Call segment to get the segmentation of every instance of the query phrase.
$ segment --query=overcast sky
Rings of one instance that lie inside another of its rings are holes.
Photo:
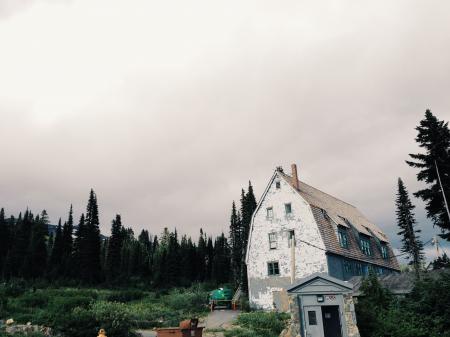
[[[66,1],[0,0],[0,206],[15,214],[28,207],[36,212],[46,208],[53,223],[60,217],[66,218],[69,205],[73,202],[76,219],[84,211],[90,187],[96,191],[100,207],[102,232],[108,235],[111,221],[116,213],[122,214],[124,223],[138,231],[144,228],[157,235],[165,225],[196,236],[200,227],[212,234],[227,231],[231,203],[251,180],[259,197],[275,168],[281,164],[288,172],[291,162],[299,164],[299,179],[357,206],[386,232],[397,248],[394,201],[398,176],[402,176],[411,193],[420,187],[415,178],[416,171],[404,164],[408,153],[417,152],[414,129],[428,107],[441,119],[450,120],[450,1],[349,1],[175,0],[153,1],[72,0]],[[425,218],[422,203],[415,201],[425,242],[435,231]]]

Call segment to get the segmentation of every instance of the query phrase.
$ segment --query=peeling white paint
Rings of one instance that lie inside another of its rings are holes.
[[[247,260],[247,267],[249,282],[249,300],[252,307],[264,309],[273,309],[273,299],[272,292],[288,288],[291,283],[291,250],[289,246],[289,231],[294,230],[296,240],[295,255],[295,279],[298,280],[316,272],[328,272],[327,259],[324,251],[298,241],[299,239],[310,243],[321,248],[325,249],[318,227],[308,203],[295,191],[291,185],[276,172],[270,181],[269,185],[260,201],[253,217],[251,232],[248,245]],[[267,263],[272,262],[279,262],[280,276],[269,276]],[[276,233],[277,239],[277,249],[270,249],[269,240],[269,233]],[[285,206],[289,202],[293,211],[291,215],[285,215]],[[273,211],[273,218],[267,218],[267,210],[270,206]],[[280,188],[276,189],[276,182],[280,183]]]

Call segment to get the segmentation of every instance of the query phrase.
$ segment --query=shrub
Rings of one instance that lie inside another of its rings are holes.
[[[286,322],[290,317],[287,313],[263,312],[252,312],[250,313],[244,313],[238,316],[238,323],[240,326],[254,331],[262,336],[278,336],[284,328],[286,324]]]
[[[20,306],[33,308],[46,306],[48,304],[49,298],[47,294],[42,291],[38,291],[38,292],[27,293],[20,297],[17,302]]]
[[[91,297],[82,296],[66,297],[61,296],[57,296],[52,299],[49,306],[49,310],[56,313],[70,312],[77,307],[87,308],[92,301]]]
[[[106,300],[112,302],[120,302],[124,303],[141,299],[143,298],[145,294],[144,292],[140,290],[133,289],[131,290],[124,290],[117,292],[115,292],[111,294],[106,297]]]
[[[108,336],[113,337],[120,337],[129,336],[132,328],[132,322],[131,317],[127,310],[126,306],[122,303],[114,302],[108,302],[102,301],[100,302],[96,302],[92,304],[90,309],[92,313],[99,325],[99,328],[104,328],[107,332]]]
[[[206,302],[207,297],[207,293],[202,291],[197,291],[187,290],[189,291],[174,290],[168,295],[164,299],[164,303],[175,310],[188,310],[192,312],[199,312],[203,310]]]

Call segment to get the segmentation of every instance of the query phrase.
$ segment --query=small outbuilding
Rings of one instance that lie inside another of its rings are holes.
[[[302,280],[296,285],[288,289],[291,317],[291,321],[289,327],[283,331],[281,336],[286,337],[294,337],[298,336],[307,337],[360,337],[359,331],[356,324],[356,318],[352,294],[352,284],[348,282],[337,279],[326,274],[314,274]]]

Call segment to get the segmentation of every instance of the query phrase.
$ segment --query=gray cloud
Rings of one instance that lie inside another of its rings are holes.
[[[66,216],[69,204],[73,202],[78,217],[84,209],[90,187],[98,193],[103,233],[108,231],[114,213],[121,213],[125,222],[137,231],[145,227],[156,234],[165,226],[176,226],[182,232],[196,235],[201,225],[212,234],[227,230],[230,204],[251,179],[259,196],[275,167],[296,162],[300,164],[299,174],[306,182],[357,206],[388,233],[397,247],[394,201],[397,176],[403,177],[411,192],[419,188],[414,171],[404,163],[408,153],[417,151],[414,127],[429,107],[442,119],[450,120],[450,43],[449,3],[443,1],[430,4],[417,1],[376,2],[330,1],[323,2],[289,1],[283,3],[252,1],[228,1],[226,5],[203,1],[132,2],[76,0],[64,5],[43,1],[0,22],[0,38],[3,46],[0,56],[0,138],[2,161],[0,168],[0,204],[10,213],[16,213],[28,206],[35,211],[46,207],[53,221]],[[418,201],[417,212],[425,240],[435,233]]]

